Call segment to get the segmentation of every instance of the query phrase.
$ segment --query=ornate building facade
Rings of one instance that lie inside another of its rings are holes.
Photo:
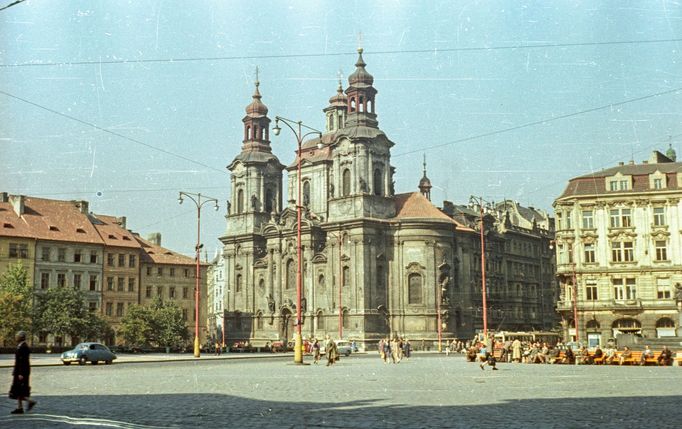
[[[447,211],[438,208],[430,202],[431,185],[425,171],[419,185],[420,192],[395,194],[390,152],[394,144],[378,124],[377,90],[359,49],[359,55],[345,91],[341,84],[324,109],[325,129],[321,136],[304,142],[293,163],[285,167],[272,152],[270,146],[268,109],[262,101],[258,81],[251,104],[247,105],[241,151],[230,164],[232,204],[228,208],[226,233],[220,239],[224,245],[226,281],[225,298],[225,328],[228,341],[250,341],[254,346],[293,338],[296,311],[298,163],[301,163],[302,211],[302,288],[303,336],[320,338],[328,333],[335,337],[351,338],[370,346],[388,335],[400,335],[430,345],[437,340],[440,328],[442,338],[471,337],[480,326],[480,314],[473,309],[481,297],[480,264],[476,266],[476,229]],[[510,223],[508,235],[541,234],[538,225],[517,231]],[[532,312],[528,304],[528,320],[537,319],[533,326],[545,327]],[[288,172],[288,190],[282,188],[283,170]],[[544,289],[538,275],[533,277],[538,291]],[[536,256],[539,266],[546,259]]]
[[[674,162],[675,154],[670,148],[666,156],[656,150],[649,159],[641,164],[629,163],[571,179],[562,195],[554,202],[557,230],[557,272],[561,287],[561,295],[558,305],[566,335],[591,344],[604,343],[626,333],[651,339],[674,336],[679,325],[679,314],[675,298],[682,290],[682,240],[680,233],[682,226],[682,163]],[[577,315],[577,333],[574,314]]]

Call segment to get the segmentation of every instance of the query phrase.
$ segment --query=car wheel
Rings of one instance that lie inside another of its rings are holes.
[[[78,361],[79,365],[85,365],[86,361],[86,357],[84,356],[82,356]]]
[[[64,363],[62,364],[67,366],[71,364],[71,362],[62,362]]]
[[[94,360],[92,361],[91,362],[92,365],[97,365],[98,363],[98,361],[96,360]]]
[[[107,360],[106,359],[105,364],[108,365],[112,364],[112,360]]]
[[[350,350],[349,352],[348,350],[345,354],[346,357],[350,356],[351,354]]]

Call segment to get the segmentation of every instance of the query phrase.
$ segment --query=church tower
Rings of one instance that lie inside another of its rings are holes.
[[[336,131],[344,127],[346,123],[348,98],[343,91],[342,82],[339,78],[337,93],[329,99],[329,106],[323,109],[326,119],[325,132],[327,133]]]
[[[270,120],[267,115],[269,109],[261,100],[259,89],[260,84],[257,77],[252,101],[246,108],[246,115],[243,119],[244,137],[241,151],[227,168],[231,173],[231,193],[232,199],[228,213],[227,235],[233,235],[255,233],[259,233],[261,225],[269,221],[272,213],[277,213],[281,212],[282,190],[282,171],[284,167],[272,152],[269,139],[269,128]]]
[[[390,148],[394,145],[378,126],[375,104],[377,91],[373,86],[374,77],[366,70],[366,64],[362,56],[363,50],[359,48],[355,71],[348,78],[349,87],[345,90],[345,119],[341,127],[337,127],[333,140],[330,144],[329,203],[328,208],[330,222],[361,218],[387,219],[395,216],[395,205],[393,201],[393,168],[390,164]],[[332,98],[335,112],[339,115],[337,104],[344,100],[340,93]]]

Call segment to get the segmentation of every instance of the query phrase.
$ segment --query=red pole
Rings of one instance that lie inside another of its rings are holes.
[[[302,181],[301,174],[301,159],[302,155],[301,151],[302,139],[301,123],[299,120],[298,125],[298,132],[297,136],[298,150],[297,175],[298,194],[297,207],[297,274],[296,305],[297,317],[296,321],[295,354],[295,363],[303,363],[302,348],[301,320],[302,320],[301,302],[302,284],[301,272],[302,260],[301,237],[301,206],[302,202],[301,195],[301,185]]]
[[[483,211],[483,202],[482,197],[479,202],[480,212],[480,230],[481,252],[481,262],[482,284],[482,295],[483,317],[483,324],[484,336],[487,341],[487,314],[486,279],[485,250],[484,232]]]
[[[442,352],[442,344],[441,346],[442,338],[442,328],[441,313],[440,308],[442,296],[442,289],[436,280],[437,289],[438,287],[437,300],[437,321],[438,325],[437,329],[438,337],[438,352]]]
[[[579,342],[578,320],[577,301],[577,284],[575,268],[575,262],[572,265],[572,279],[573,301],[572,299],[574,318],[575,332],[576,342]]]
[[[339,339],[342,339],[343,333],[343,321],[342,298],[342,288],[345,280],[343,274],[342,258],[343,240],[342,234],[340,231],[338,241],[339,239],[339,280],[340,278],[339,287]]]
[[[197,215],[197,233],[196,256],[196,272],[195,279],[196,277],[195,292],[195,332],[194,357],[200,357],[200,349],[199,326],[199,311],[200,289],[200,224],[201,202],[201,194],[198,194]]]

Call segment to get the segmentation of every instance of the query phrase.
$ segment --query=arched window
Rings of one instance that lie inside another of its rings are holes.
[[[236,277],[235,292],[241,292],[242,286],[242,276],[241,274],[237,274]]]
[[[259,291],[262,295],[265,291],[265,281],[262,277],[259,281],[258,286]]]
[[[262,330],[264,326],[263,321],[263,316],[262,312],[259,311],[257,314],[256,319],[256,325],[257,329]]]
[[[251,140],[252,136],[252,130],[250,126],[247,126],[247,140]]]
[[[342,314],[342,324],[344,329],[349,329],[350,327],[350,321],[349,310],[344,308]]]
[[[322,331],[326,330],[325,329],[325,317],[323,311],[318,311],[316,315],[317,316],[317,320],[316,329]]]
[[[287,262],[287,275],[286,280],[285,289],[291,289],[296,288],[296,262],[292,259]]]
[[[372,100],[370,98],[368,101],[368,106],[367,111],[374,113],[374,104]]]
[[[351,173],[349,168],[343,170],[342,177],[342,195],[345,196],[349,196],[351,192]]]
[[[259,137],[259,130],[257,125],[254,125],[253,136],[254,140],[257,140]]]
[[[338,128],[342,128],[344,127],[343,118],[343,114],[340,110],[338,113],[338,119],[337,124],[338,122]]]
[[[597,320],[588,320],[586,324],[586,329],[589,330],[598,330],[600,327],[600,325]]]
[[[355,112],[356,110],[356,101],[354,97],[353,96],[350,100],[350,112]]]
[[[362,96],[359,98],[358,109],[360,112],[364,112],[364,99]]]
[[[665,317],[662,318],[657,320],[656,324],[656,328],[674,328],[675,324],[673,320],[669,318]]]
[[[303,183],[302,190],[302,201],[303,206],[308,206],[310,203],[310,181],[306,179]]]
[[[374,195],[378,195],[379,196],[383,195],[383,186],[382,173],[381,169],[376,168],[374,171],[373,177]]]
[[[265,209],[266,213],[270,213],[273,211],[274,207],[274,194],[272,190],[273,189],[267,189],[266,192],[265,205]]]
[[[242,189],[237,190],[237,212],[238,214],[243,213],[244,209],[244,193]]]
[[[342,283],[343,287],[346,287],[350,285],[350,270],[348,266],[344,266],[342,270],[342,277],[343,275]]]
[[[318,278],[318,288],[323,289],[325,288],[325,276],[322,274],[320,274]]]
[[[408,278],[408,304],[422,304],[422,275],[415,273],[411,273]]]

